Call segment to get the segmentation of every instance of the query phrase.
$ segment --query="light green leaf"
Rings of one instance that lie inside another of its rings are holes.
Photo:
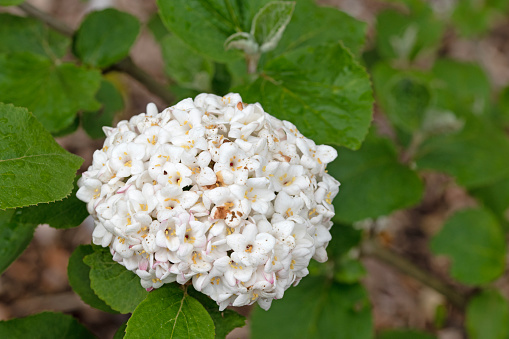
[[[370,82],[365,70],[356,62],[351,54],[339,44],[302,48],[276,58],[267,64],[260,78],[245,89],[240,89],[240,93],[246,102],[260,102],[265,111],[281,119],[288,120],[295,124],[301,133],[312,139],[318,144],[327,143],[344,146],[354,149],[358,148],[367,133],[371,121],[373,100]]]
[[[463,283],[473,285],[485,284],[499,277],[505,270],[506,247],[504,234],[500,225],[493,215],[485,209],[478,208],[460,211],[447,220],[443,228],[431,241],[431,249],[436,254],[446,255],[451,258],[451,276]]]
[[[308,339],[320,338],[341,339],[366,339],[373,338],[373,329],[370,306],[366,291],[360,284],[348,285],[332,283],[321,277],[306,277],[295,287],[288,289],[282,299],[274,301],[270,309],[267,312],[256,306],[251,315],[251,323],[252,339],[290,338],[295,339],[303,338]]]
[[[62,58],[65,54],[70,44],[70,39],[54,31],[49,29],[42,23],[34,19],[16,16],[5,13],[0,13],[0,53],[21,52],[30,52],[51,58]]]
[[[90,137],[95,138],[104,138],[105,136],[102,127],[105,126],[112,126],[115,115],[124,108],[124,101],[122,95],[110,81],[103,79],[99,90],[96,95],[96,99],[102,104],[102,108],[98,111],[94,112],[83,112],[81,122],[83,128]]]
[[[377,34],[376,41],[376,45],[380,56],[386,59],[415,60],[418,56],[435,52],[439,45],[444,29],[444,24],[434,17],[433,13],[430,8],[422,6],[420,11],[413,12],[407,15],[393,9],[385,10],[378,14],[377,18],[376,29]]]
[[[91,333],[73,317],[60,313],[45,312],[22,318],[17,318],[7,321],[0,321],[0,338],[20,338],[43,339],[53,339],[57,338],[76,339],[84,339],[95,338],[95,336]]]
[[[72,191],[72,182],[76,172],[84,159],[69,153],[57,144],[51,136],[35,118],[26,109],[0,103],[0,209],[19,207],[63,199]]]
[[[340,41],[356,55],[359,55],[364,44],[367,27],[365,23],[357,20],[336,8],[317,6],[313,0],[298,0],[292,18],[285,31],[274,53],[276,55],[299,48],[313,46],[318,46],[327,43],[336,43]]]
[[[238,32],[231,35],[226,39],[224,44],[225,50],[236,49],[240,50],[249,55],[254,55],[259,53],[259,45],[251,34],[244,32]]]
[[[11,6],[20,4],[24,2],[26,0],[0,0],[0,6]]]
[[[469,189],[489,184],[508,176],[509,172],[509,141],[504,132],[495,126],[491,126],[474,117],[470,117],[461,131],[451,134],[435,136],[426,140],[419,149],[416,156],[416,162],[419,169],[430,169],[444,172],[455,177],[458,183]]]
[[[44,224],[48,224],[52,227],[59,229],[72,228],[80,225],[89,214],[86,208],[86,204],[78,199],[76,196],[77,189],[78,191],[77,181],[80,177],[76,177],[74,181],[74,188],[70,195],[66,198],[60,201],[52,202],[45,204],[40,204],[36,206],[30,206],[23,208],[17,210],[17,221],[23,223]]]
[[[346,257],[346,256],[335,262],[334,282],[350,284],[358,282],[365,276],[367,272],[362,263],[359,259],[355,259],[350,258]]]
[[[140,24],[137,18],[127,13],[115,9],[109,8],[104,10],[90,13],[83,21],[75,36],[74,45],[73,49],[75,53],[84,63],[101,68],[107,67],[121,60],[127,56],[140,31]]]
[[[200,91],[206,92],[210,92],[211,86],[211,81],[214,71],[214,67],[212,62],[190,48],[181,39],[174,35],[168,35],[162,38],[161,45],[162,53],[166,72],[169,77],[177,81],[179,85]]]
[[[423,185],[416,172],[399,162],[397,152],[392,142],[384,138],[380,138],[370,134],[359,151],[354,151],[343,149],[338,149],[338,158],[327,167],[330,174],[339,180],[341,184],[338,195],[333,201],[336,215],[335,220],[349,223],[369,218],[375,218],[380,216],[387,215],[396,210],[405,208],[416,204],[420,201],[423,191]]]
[[[19,223],[16,219],[16,211],[11,209],[12,210],[0,211],[0,273],[2,273],[26,248],[31,241],[32,240],[34,231],[37,225],[35,224],[25,224]]]
[[[162,287],[151,292],[145,300],[140,303],[128,321],[125,338],[130,339],[138,338],[169,339],[185,338],[192,339],[214,339],[214,324],[211,318],[203,306],[195,299],[182,290],[177,284],[170,284]]]
[[[386,330],[379,333],[376,338],[379,339],[437,339],[437,337],[433,335],[415,330],[408,329],[400,330]]]
[[[487,290],[473,297],[469,302],[466,313],[466,328],[470,339],[505,339],[509,337],[509,305],[507,301],[498,291],[492,290]]]
[[[89,276],[91,268],[83,262],[84,257],[94,253],[93,247],[90,245],[79,245],[73,252],[69,259],[67,271],[69,282],[72,288],[80,297],[87,304],[102,311],[112,313],[117,313],[95,294],[91,287],[91,281]]]
[[[194,288],[188,288],[188,294],[198,300],[207,311],[212,319],[214,323],[215,331],[215,339],[224,339],[229,332],[231,332],[234,328],[241,327],[245,326],[245,317],[232,310],[227,309],[223,311],[219,311],[218,304],[206,295],[193,289]]]
[[[259,10],[253,19],[253,21],[250,32],[260,47],[260,52],[266,52],[276,48],[287,26],[291,19],[295,5],[295,1],[274,1],[269,3]]]
[[[135,274],[113,260],[108,248],[96,249],[92,254],[85,256],[83,262],[91,268],[90,273],[91,286],[97,296],[113,309],[124,314],[133,312],[139,303],[147,297],[148,293],[140,284],[140,278]]]
[[[249,32],[251,21],[257,11],[271,0],[263,0],[235,2],[227,2],[220,0],[175,0],[171,1],[161,0],[157,2],[163,21],[170,31],[178,36],[194,50],[217,61],[224,62],[228,62],[243,55],[237,51],[231,50],[225,50],[223,45],[227,38],[233,34],[240,31]]]
[[[12,103],[18,106],[27,107],[50,132],[57,132],[68,126],[74,121],[76,114],[79,110],[99,110],[99,104],[95,99],[95,94],[99,88],[101,76],[99,71],[85,69],[70,63],[55,64],[50,60],[44,57],[26,52],[0,55],[0,101],[7,103]]]

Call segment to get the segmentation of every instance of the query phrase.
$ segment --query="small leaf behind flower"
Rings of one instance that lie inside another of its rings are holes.
[[[284,32],[286,27],[290,21],[295,7],[295,2],[291,1],[274,1],[269,3],[259,10],[253,19],[251,30],[251,34],[260,47],[260,52],[266,52],[276,48]]]

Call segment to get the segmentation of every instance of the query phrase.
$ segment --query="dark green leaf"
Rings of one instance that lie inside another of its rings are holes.
[[[436,106],[443,109],[449,110],[459,116],[465,116],[473,113],[479,115],[484,114],[490,108],[491,87],[490,82],[485,72],[476,64],[460,62],[452,60],[442,59],[434,64],[432,71],[435,78],[432,83],[436,97]]]
[[[378,334],[376,338],[379,339],[437,339],[437,337],[433,335],[426,333],[414,330],[408,329],[404,329],[406,330],[389,330],[383,331]]]
[[[67,272],[69,281],[69,283],[74,291],[78,294],[83,301],[89,305],[100,310],[111,313],[117,313],[95,294],[91,287],[91,283],[89,275],[91,269],[83,261],[84,257],[94,253],[93,247],[90,245],[79,245],[73,252],[69,259]]]
[[[224,44],[228,37],[237,32],[241,31],[248,32],[251,24],[251,21],[257,11],[270,0],[263,0],[234,2],[218,0],[207,1],[203,0],[175,0],[171,1],[159,0],[158,5],[163,21],[170,31],[180,37],[185,43],[198,52],[208,56],[214,60],[222,62],[230,61],[235,58],[241,57],[241,53],[231,50],[224,50]]]
[[[214,339],[214,324],[211,318],[203,306],[195,299],[182,290],[177,284],[170,284],[153,291],[148,296],[136,309],[128,322],[125,337],[126,339],[139,338],[168,339],[177,338],[200,339]]]
[[[253,19],[253,21],[250,32],[260,47],[260,52],[266,52],[276,48],[287,26],[291,19],[293,11],[295,7],[295,2],[289,1],[272,1],[259,10]]]
[[[362,263],[359,259],[355,259],[349,258],[346,256],[335,262],[335,266],[334,279],[336,282],[349,284],[358,282],[365,276],[367,272]]]
[[[158,13],[154,13],[156,14],[152,15],[147,24],[147,26],[153,35],[156,41],[160,43],[161,43],[162,39],[167,36],[169,32],[162,21],[160,16]]]
[[[52,135],[56,138],[65,136],[73,133],[76,132],[79,127],[80,123],[80,119],[79,115],[77,115],[71,124],[64,128],[56,132],[52,132]]]
[[[98,111],[94,112],[82,112],[82,126],[89,136],[93,138],[104,138],[105,136],[102,127],[105,126],[112,126],[115,115],[124,108],[124,103],[122,95],[110,81],[103,79],[99,90],[96,95],[96,99],[102,104],[102,108]]]
[[[360,339],[373,338],[373,331],[370,306],[367,294],[363,287],[359,284],[347,285],[332,283],[321,277],[305,277],[297,287],[292,287],[286,291],[283,299],[274,301],[269,311],[265,311],[258,307],[253,310],[251,317],[252,339],[290,338],[295,339],[303,338],[308,339],[318,338],[343,339]]]
[[[76,172],[83,160],[79,157],[71,154],[59,146],[33,115],[29,113],[26,109],[0,103],[0,209],[19,207],[63,199],[72,191],[72,182]]]
[[[489,7],[485,6],[487,1],[464,0],[458,2],[455,7],[453,14],[451,18],[456,30],[463,36],[471,38],[488,32],[493,23],[492,16],[493,14]]]
[[[423,185],[416,172],[399,162],[397,153],[392,142],[384,138],[380,138],[370,134],[359,151],[354,151],[343,149],[338,149],[338,159],[328,166],[329,173],[340,181],[341,185],[338,196],[333,200],[336,215],[334,219],[340,221],[349,223],[369,218],[375,218],[380,216],[387,215],[396,210],[405,208],[416,204],[420,201],[423,190]]]
[[[74,186],[73,190],[69,196],[63,200],[35,206],[31,206],[23,208],[17,210],[17,221],[23,223],[44,224],[48,224],[52,227],[60,229],[79,226],[89,214],[85,203],[76,198],[76,193],[78,189],[77,183],[78,177],[76,177],[74,181]]]
[[[336,43],[340,41],[356,55],[359,55],[364,43],[367,26],[365,23],[357,20],[345,13],[331,7],[325,7],[317,6],[313,0],[298,0],[296,6],[292,19],[286,28],[282,38],[274,54],[280,54],[285,51],[288,51],[303,47],[316,46],[326,43]]]
[[[245,317],[232,310],[227,309],[223,311],[219,311],[217,303],[204,294],[193,289],[189,287],[188,291],[189,295],[193,297],[198,300],[207,311],[212,319],[214,323],[215,331],[215,339],[224,339],[228,333],[232,331],[234,328],[241,327],[245,326]]]
[[[458,212],[448,219],[443,228],[431,241],[431,248],[434,253],[446,255],[451,258],[451,276],[461,282],[468,284],[475,285],[487,283],[497,278],[503,273],[505,268],[506,248],[504,234],[500,225],[493,215],[485,209],[478,208],[465,210]]]
[[[137,18],[127,13],[115,9],[109,8],[104,10],[90,13],[83,21],[76,34],[73,48],[75,53],[84,63],[101,68],[109,66],[121,60],[128,55],[131,47],[135,41],[140,31],[140,24]]]
[[[372,106],[373,102],[370,82],[364,69],[356,62],[351,54],[339,44],[302,48],[276,58],[267,64],[261,77],[246,89],[241,91],[243,98],[246,102],[260,102],[266,111],[281,119],[288,120],[295,123],[300,132],[317,143],[327,143],[346,146],[354,149],[358,148],[367,133],[372,117]]]
[[[12,103],[19,106],[27,107],[50,132],[57,132],[68,126],[74,121],[76,114],[79,110],[95,110],[99,108],[99,104],[95,99],[95,94],[99,88],[101,76],[98,71],[85,69],[70,63],[61,63],[56,65],[50,60],[44,57],[26,52],[0,55],[0,101],[7,103]]]
[[[113,260],[108,248],[102,248],[89,255],[85,256],[83,262],[91,268],[90,273],[91,286],[97,296],[113,309],[121,313],[132,313],[139,303],[147,297],[148,293],[140,284],[140,278],[135,274]]]
[[[470,193],[484,204],[486,208],[490,209],[499,219],[499,220],[507,231],[509,228],[508,220],[509,214],[509,178],[505,178],[489,185],[476,188],[470,191]]]
[[[70,39],[54,31],[49,29],[40,22],[34,19],[16,16],[5,13],[0,13],[0,53],[23,52],[30,52],[51,58],[62,58],[65,54],[70,44]]]
[[[125,331],[127,327],[127,322],[121,325],[115,334],[113,338],[114,339],[121,339],[125,337]]]
[[[232,76],[228,70],[225,64],[214,63],[214,74],[211,85],[212,85],[212,92],[218,95],[222,96],[228,93],[230,87],[232,82]]]
[[[85,339],[94,338],[96,337],[75,319],[71,316],[59,313],[44,312],[23,318],[18,318],[7,321],[0,321],[0,338],[7,338],[54,339],[56,338],[77,339]]]
[[[34,231],[37,225],[35,224],[25,224],[19,223],[16,219],[16,210],[7,210],[5,211],[0,211],[0,272],[1,274],[24,250],[32,240]]]
[[[509,173],[509,141],[504,132],[497,127],[486,124],[479,119],[472,117],[466,121],[465,127],[461,131],[451,134],[434,136],[423,143],[419,149],[416,158],[418,169],[431,169],[444,172],[455,177],[458,183],[470,189],[489,184],[506,177]]]
[[[168,35],[162,39],[161,44],[162,53],[165,66],[165,71],[170,78],[174,79],[182,86],[198,90],[199,91],[209,92],[211,87],[211,81],[214,70],[212,62],[194,51],[179,38],[174,35]]]
[[[506,299],[497,291],[491,290],[487,290],[478,295],[474,296],[470,301],[467,307],[466,318],[466,327],[470,339],[505,339],[509,337],[509,305]]]

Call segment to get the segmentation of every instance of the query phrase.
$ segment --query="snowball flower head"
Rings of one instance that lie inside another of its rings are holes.
[[[316,144],[302,135],[292,123],[280,120],[265,112],[260,104],[245,104],[239,94],[231,93],[223,97],[210,94],[200,94],[194,99],[188,98],[160,113],[154,104],[148,104],[147,112],[118,123],[116,128],[105,127],[106,140],[102,149],[95,151],[92,164],[79,180],[77,197],[87,203],[88,210],[95,220],[93,243],[110,248],[113,259],[138,275],[143,287],[150,290],[175,281],[180,284],[192,283],[195,289],[210,296],[223,309],[230,305],[241,306],[257,302],[266,310],[274,299],[282,298],[285,290],[298,282],[309,273],[307,268],[311,257],[321,262],[327,260],[326,247],[331,239],[330,230],[334,213],[332,202],[338,191],[339,182],[325,172],[326,165],[336,158],[337,152],[330,146]]]

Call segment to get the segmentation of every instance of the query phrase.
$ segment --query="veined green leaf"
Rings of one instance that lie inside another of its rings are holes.
[[[326,143],[345,146],[354,149],[358,149],[368,130],[372,116],[373,97],[369,79],[364,69],[356,62],[351,54],[339,44],[302,48],[285,54],[273,60],[266,65],[260,78],[248,87],[239,91],[246,102],[260,102],[267,112],[281,119],[290,121],[296,125],[299,131],[319,144]]]
[[[145,338],[175,339],[179,338],[200,339],[214,339],[214,323],[205,309],[197,300],[190,296],[176,284],[170,284],[162,287],[151,292],[145,300],[141,302],[132,315],[128,322],[125,337],[126,339]]]
[[[27,107],[50,132],[58,132],[72,123],[79,110],[99,110],[99,104],[95,99],[95,94],[99,88],[101,78],[100,72],[79,67],[71,63],[63,63],[56,65],[49,58],[26,52],[6,54],[0,54],[0,101],[14,104],[18,106]]]
[[[291,1],[274,1],[269,3],[259,10],[253,19],[250,33],[254,38],[260,47],[260,52],[266,52],[276,48],[287,26],[291,19],[293,11],[295,7],[295,2]]]
[[[12,208],[37,204],[43,202],[49,202],[65,198],[72,191],[72,183],[76,172],[81,164],[83,159],[68,152],[59,146],[33,115],[29,113],[26,109],[0,103],[0,209]]]

